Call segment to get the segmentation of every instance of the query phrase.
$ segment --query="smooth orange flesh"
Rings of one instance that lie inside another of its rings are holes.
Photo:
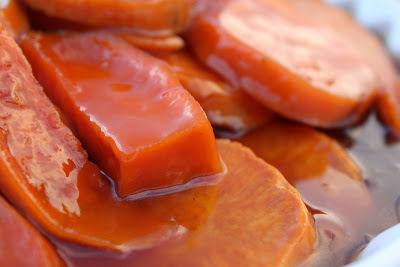
[[[362,180],[361,171],[357,165],[337,142],[325,135],[309,127],[281,122],[275,122],[248,133],[238,140],[253,150],[255,154],[277,168],[285,177],[300,193],[303,199],[312,212],[321,212],[332,215],[341,220],[346,228],[354,229],[360,223],[367,218],[373,207],[368,190]]]
[[[186,36],[194,52],[202,62],[221,74],[235,86],[243,88],[267,107],[288,118],[321,127],[333,127],[344,126],[358,121],[372,102],[376,94],[377,78],[370,67],[357,51],[335,32],[290,6],[286,1],[268,0],[222,0],[206,2],[188,30]]]
[[[22,0],[32,8],[43,12],[48,15],[95,27],[123,27],[130,28],[137,33],[148,35],[169,35],[180,32],[186,27],[195,1],[193,0],[121,0],[117,1],[113,0],[54,0],[50,1],[46,0]]]
[[[353,45],[357,50],[368,62],[378,76],[379,80],[378,86],[379,92],[377,109],[382,119],[396,136],[400,137],[400,111],[398,107],[400,106],[400,80],[393,62],[378,38],[359,25],[348,13],[341,9],[333,6],[328,5],[318,0],[286,0],[297,9],[306,14],[313,14],[313,18],[336,32],[347,40],[349,44]]]
[[[159,189],[183,184],[193,178],[219,173],[221,169],[212,128],[200,106],[180,84],[166,64],[138,50],[122,40],[105,33],[68,34],[64,35],[48,35],[30,32],[23,41],[22,47],[33,68],[34,73],[50,98],[69,116],[78,133],[80,140],[96,163],[115,181],[118,194],[122,197],[152,189]]]
[[[283,177],[278,171],[258,158],[247,148],[237,143],[224,140],[217,140],[218,147],[221,157],[226,164],[227,172],[220,182],[213,186],[198,187],[190,190],[160,197],[144,204],[143,208],[153,210],[164,217],[174,220],[191,219],[195,224],[186,224],[181,230],[182,234],[179,238],[171,239],[157,247],[139,252],[128,254],[118,260],[92,257],[78,264],[86,266],[109,266],[115,264],[122,266],[296,266],[308,257],[313,250],[315,238],[312,219],[298,193]],[[197,203],[197,207],[188,206]]]
[[[54,247],[23,217],[10,206],[4,198],[0,194],[0,257],[2,266],[42,266],[46,267],[59,266],[64,266]]]
[[[269,111],[249,96],[243,90],[233,88],[218,75],[200,64],[186,51],[181,51],[176,53],[168,53],[154,54],[159,58],[168,63],[172,69],[177,75],[180,82],[194,97],[199,102],[206,113],[211,123],[215,126],[227,128],[234,130],[243,130],[256,127],[262,125],[273,118],[273,113]]]
[[[14,39],[18,39],[20,35],[27,31],[29,28],[29,22],[25,11],[21,5],[17,0],[9,0],[7,1],[3,1],[5,5],[0,5],[0,23],[8,32]]]

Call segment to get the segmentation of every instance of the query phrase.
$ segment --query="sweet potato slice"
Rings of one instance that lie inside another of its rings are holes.
[[[97,33],[54,35],[31,33],[26,36],[21,46],[32,66],[34,73],[50,98],[69,116],[84,146],[95,161],[116,183],[118,195],[122,197],[152,189],[159,189],[184,184],[193,178],[219,173],[221,169],[212,128],[200,106],[180,84],[166,64],[134,48],[124,41],[109,34]]]
[[[280,170],[285,177],[300,193],[304,201],[313,211],[324,212],[339,218],[350,228],[357,227],[357,223],[361,223],[372,210],[371,200],[367,188],[363,182],[360,169],[340,145],[327,136],[309,127],[281,122],[274,122],[264,127],[248,133],[238,140],[253,150],[255,154]]]
[[[20,3],[16,0],[9,0],[7,1],[2,1],[0,4],[0,23],[9,33],[14,39],[18,39],[21,34],[25,32],[29,29],[29,24],[27,16],[23,8]]]
[[[273,118],[273,113],[269,111],[246,94],[243,90],[234,88],[227,83],[219,76],[201,65],[186,51],[182,51],[175,53],[170,53],[154,54],[159,58],[168,63],[172,69],[177,75],[180,82],[194,97],[199,102],[206,113],[211,123],[215,126],[227,128],[233,130],[243,130],[260,126]]]
[[[378,102],[378,111],[382,119],[396,136],[400,137],[400,112],[398,108],[400,105],[400,80],[393,62],[380,41],[371,33],[356,23],[345,11],[333,6],[328,5],[318,0],[287,0],[293,6],[305,14],[313,14],[313,18],[335,31],[349,42],[349,44],[353,45],[357,50],[368,62],[378,76],[379,80],[378,87],[379,91]]]
[[[214,186],[208,186],[174,194],[177,203],[199,202],[199,206],[213,205],[210,213],[197,228],[191,229],[179,239],[172,239],[155,248],[129,255],[117,263],[124,266],[298,266],[313,250],[315,238],[312,219],[298,193],[283,177],[276,169],[259,159],[247,148],[238,143],[225,140],[217,140],[218,147],[221,157],[226,164],[227,172],[221,181]],[[210,203],[203,190],[214,188],[211,195],[217,199]],[[173,205],[165,211],[166,217],[175,209],[179,210],[186,205]],[[103,266],[114,264],[112,260],[102,259]],[[96,259],[83,262],[87,265],[95,265]],[[197,212],[187,209],[185,215]],[[144,208],[157,208],[153,204]],[[173,196],[163,196],[164,200]]]
[[[137,33],[148,35],[168,35],[180,32],[186,27],[195,1],[191,0],[124,0],[120,1],[110,0],[82,0],[78,1],[72,0],[22,0],[28,5],[35,10],[39,10],[48,15],[95,27],[125,27],[130,28]]]
[[[54,266],[64,266],[54,247],[24,218],[10,206],[4,198],[0,194],[0,257],[2,266],[45,266],[49,267]]]
[[[376,92],[377,78],[368,64],[346,40],[333,31],[297,10],[285,1],[269,0],[222,0],[205,2],[188,30],[186,36],[194,51],[201,61],[220,73],[234,85],[243,88],[267,107],[288,118],[321,127],[337,127],[351,124],[359,120],[374,99]]]

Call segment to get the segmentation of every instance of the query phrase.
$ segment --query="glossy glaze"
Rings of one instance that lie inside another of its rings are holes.
[[[85,0],[81,1],[67,0],[55,0],[51,1],[43,0],[24,0],[23,2],[32,8],[43,12],[48,15],[91,26],[100,27],[124,27],[132,29],[136,33],[155,36],[164,35],[170,35],[181,31],[186,27],[194,4],[194,0],[124,0],[120,1],[108,0]]]
[[[161,53],[155,55],[169,64],[172,69],[177,75],[180,82],[194,97],[201,105],[213,126],[226,128],[237,131],[244,130],[257,127],[262,125],[273,118],[273,114],[249,96],[241,89],[235,89],[226,82],[218,75],[198,63],[189,52],[183,51],[173,53]]]
[[[251,151],[237,143],[232,143],[225,140],[217,140],[218,148],[222,158],[226,164],[227,172],[225,177],[215,186],[200,187],[183,192],[162,196],[145,201],[144,209],[151,209],[156,213],[173,221],[185,218],[195,225],[183,224],[186,233],[179,238],[171,239],[158,247],[150,249],[122,255],[107,253],[59,243],[61,250],[69,256],[73,266],[111,266],[115,265],[128,266],[228,266],[236,265],[241,266],[293,266],[299,264],[312,252],[315,238],[311,219],[297,191],[291,187],[277,170],[255,157]],[[180,215],[172,216],[177,211]]]
[[[70,118],[78,133],[81,141],[95,162],[115,181],[118,194],[122,197],[152,189],[157,189],[180,185],[194,178],[219,173],[221,169],[211,126],[199,104],[181,86],[173,74],[166,65],[131,46],[122,40],[108,33],[100,32],[81,34],[49,35],[34,33],[28,34],[22,43],[22,47],[33,67],[34,72],[49,96]]]
[[[311,18],[291,7],[284,1],[267,1],[253,0],[249,1],[229,0],[207,2],[188,30],[186,36],[194,51],[201,61],[221,74],[235,86],[242,87],[266,106],[286,117],[320,127],[344,126],[358,121],[375,97],[377,80],[371,68],[352,46],[334,32],[322,26]]]

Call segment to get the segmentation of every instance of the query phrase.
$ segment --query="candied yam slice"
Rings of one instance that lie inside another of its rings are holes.
[[[247,148],[238,143],[225,140],[217,140],[218,148],[222,158],[226,164],[227,172],[221,181],[216,186],[218,194],[213,209],[204,224],[180,239],[173,239],[153,249],[145,251],[127,262],[126,265],[153,266],[295,266],[303,261],[313,250],[315,238],[312,219],[298,193],[275,168],[267,164],[257,157]],[[179,192],[182,197],[188,192]],[[195,196],[192,201],[197,202]]]
[[[97,27],[122,27],[131,28],[137,33],[148,35],[168,35],[180,32],[186,27],[194,4],[194,0],[124,0],[120,1],[110,0],[82,0],[78,1],[72,0],[22,0],[33,9],[41,11],[47,15],[69,20],[75,22]]]
[[[336,141],[325,135],[311,128],[305,126],[280,122],[275,122],[248,133],[238,140],[253,150],[255,154],[280,170],[285,177],[300,193],[305,203],[310,207],[313,212],[317,211],[333,215],[345,222],[345,226],[353,229],[369,215],[373,207],[367,187],[363,182],[360,169],[354,161]]]
[[[154,55],[168,63],[172,69],[177,75],[180,82],[194,97],[199,102],[206,113],[208,118],[213,125],[238,131],[261,126],[274,117],[272,112],[269,111],[249,96],[241,89],[236,89],[231,86],[215,73],[199,64],[186,50],[174,53],[166,53],[156,54]]]
[[[267,107],[288,118],[321,127],[335,127],[348,125],[359,120],[376,96],[377,78],[368,64],[346,40],[333,31],[297,10],[285,1],[269,0],[224,0],[206,2],[189,28],[186,37],[195,53],[202,62],[221,74],[235,86],[243,88]]]
[[[173,211],[167,216],[161,216],[150,208],[144,209],[144,203],[137,201],[122,201],[115,197],[113,188],[108,179],[101,174],[97,166],[89,162],[80,142],[62,122],[56,110],[34,78],[29,65],[18,46],[4,29],[0,27],[0,165],[0,189],[10,202],[37,223],[41,229],[57,238],[88,246],[120,251],[142,249],[152,247],[170,238],[178,237],[185,233],[183,227],[190,229],[196,228],[196,224],[205,221],[203,216],[207,216],[207,208],[190,201],[184,209],[164,208]],[[194,216],[187,216],[178,212],[187,210],[204,211]],[[215,193],[207,189],[202,193],[207,194],[207,201],[213,202]],[[168,205],[169,201],[164,201],[158,205]],[[171,222],[171,217],[177,218]]]
[[[166,64],[138,50],[122,40],[106,33],[96,33],[53,35],[29,33],[21,44],[25,54],[32,65],[33,70],[48,95],[72,121],[84,146],[95,161],[116,183],[118,194],[123,197],[151,189],[159,189],[183,184],[194,178],[218,173],[221,169],[212,128],[199,104],[183,89],[174,75],[168,68]]]
[[[377,103],[377,107],[381,118],[387,125],[393,134],[400,137],[400,112],[398,108],[400,105],[400,81],[395,67],[391,59],[379,39],[371,33],[357,24],[351,16],[341,9],[324,3],[318,0],[287,0],[293,6],[305,14],[313,14],[313,19],[317,20],[331,29],[334,30],[341,36],[348,40],[349,44],[353,45],[357,50],[368,62],[371,67],[378,76],[379,80],[378,86],[379,92]]]
[[[25,32],[29,29],[29,22],[25,11],[21,5],[17,0],[10,0],[6,1],[2,1],[0,4],[0,23],[8,32],[14,39],[18,39],[21,34]]]
[[[24,218],[8,204],[6,200],[0,195],[0,257],[2,266],[64,266],[54,247]]]

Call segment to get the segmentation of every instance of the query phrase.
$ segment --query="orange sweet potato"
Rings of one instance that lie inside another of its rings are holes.
[[[120,1],[108,0],[82,0],[78,1],[72,0],[22,0],[33,9],[41,11],[48,15],[95,27],[123,27],[130,28],[137,33],[148,35],[168,35],[180,32],[186,27],[194,4],[194,0],[124,0]]]
[[[156,54],[156,56],[169,64],[172,69],[177,75],[180,82],[194,97],[199,102],[206,113],[211,123],[215,126],[228,128],[232,130],[243,130],[256,127],[262,125],[273,118],[273,113],[269,111],[246,94],[243,90],[234,88],[224,81],[221,77],[197,63],[193,57],[185,51],[174,53],[168,53]]]
[[[95,161],[116,183],[118,194],[122,197],[152,189],[159,189],[183,184],[193,178],[219,173],[221,169],[212,128],[200,106],[180,84],[166,64],[134,48],[124,41],[109,34],[99,32],[80,34],[48,35],[36,33],[28,33],[21,46],[32,66],[35,74],[49,96],[72,121],[84,146]]]
[[[213,208],[205,221],[180,239],[172,239],[158,247],[139,253],[132,259],[123,263],[124,266],[295,266],[301,263],[313,250],[315,238],[312,220],[297,191],[291,187],[278,171],[258,158],[248,149],[239,144],[225,140],[217,140],[218,148],[222,158],[226,164],[227,172],[222,181],[215,185],[217,200],[213,202]],[[189,194],[193,196],[192,202],[201,202],[207,199],[202,196],[198,188],[197,195],[189,192],[181,192],[175,195],[177,199],[183,198]],[[176,204],[171,209],[181,209]]]
[[[59,266],[64,266],[64,264],[58,255],[55,249],[31,224],[10,206],[4,198],[0,194],[0,257],[2,266],[42,266],[46,267]]]
[[[288,118],[321,127],[337,127],[352,124],[361,118],[376,96],[377,78],[368,63],[346,39],[313,18],[309,14],[305,15],[286,1],[268,0],[222,0],[220,1],[205,1],[198,14],[189,28],[186,36],[194,52],[202,62],[221,74],[235,86],[243,88],[267,107]]]
[[[345,222],[345,227],[354,228],[370,214],[373,206],[367,188],[363,182],[360,169],[340,145],[327,136],[309,127],[281,122],[274,122],[264,127],[248,133],[238,140],[253,150],[255,154],[280,170],[285,177],[300,193],[306,204],[314,211],[323,212],[334,216]]]
[[[379,82],[377,86],[379,90],[377,105],[378,111],[382,119],[396,136],[400,137],[400,112],[398,108],[400,104],[400,81],[395,67],[385,49],[377,37],[360,26],[344,11],[336,7],[328,5],[318,0],[287,0],[292,5],[305,14],[313,14],[313,18],[335,31],[349,42],[368,62],[378,76]]]
[[[18,40],[19,36],[23,33],[29,29],[29,24],[27,16],[23,8],[20,3],[16,0],[10,0],[0,4],[0,23],[9,33],[14,39]]]

